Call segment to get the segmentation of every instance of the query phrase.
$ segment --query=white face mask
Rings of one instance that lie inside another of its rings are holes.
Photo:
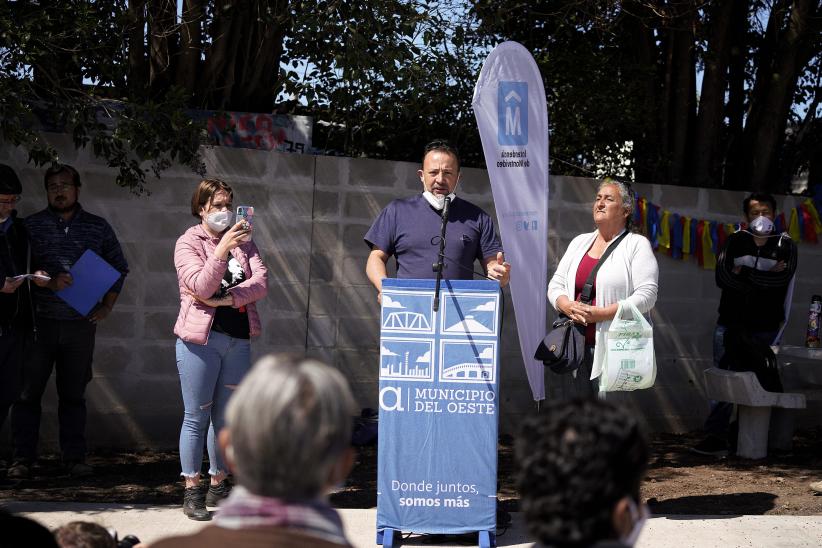
[[[422,193],[427,202],[434,208],[440,212],[444,207],[445,200],[446,196],[439,195],[434,194],[426,190]],[[449,194],[447,196],[452,202],[456,196],[453,192]]]
[[[751,230],[755,235],[764,236],[768,235],[772,233],[774,229],[774,224],[772,220],[767,217],[763,216],[759,216],[751,222],[749,226]]]
[[[642,503],[638,509],[635,502],[628,496],[629,510],[634,524],[629,534],[620,538],[621,542],[628,546],[634,546],[639,537],[642,530],[650,514],[646,505]]]
[[[207,215],[205,221],[208,227],[215,232],[221,232],[227,228],[233,222],[233,212],[229,211],[220,211],[218,212],[214,212]]]

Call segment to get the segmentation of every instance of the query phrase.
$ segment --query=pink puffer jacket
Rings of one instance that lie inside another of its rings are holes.
[[[196,225],[187,230],[176,242],[174,257],[174,263],[177,270],[181,307],[174,329],[174,334],[184,341],[199,344],[206,344],[216,309],[199,302],[186,292],[190,292],[203,299],[211,298],[219,288],[227,266],[227,261],[217,258],[214,254],[215,249],[220,240],[208,234],[201,225]],[[251,337],[259,335],[261,331],[261,321],[254,303],[264,297],[267,291],[267,270],[253,241],[241,245],[231,251],[231,255],[240,263],[245,273],[246,280],[229,290],[234,300],[234,308],[245,306],[247,310]]]

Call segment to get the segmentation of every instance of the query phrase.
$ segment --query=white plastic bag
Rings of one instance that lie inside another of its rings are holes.
[[[600,379],[600,392],[629,391],[653,387],[656,375],[656,365],[653,342],[653,330],[649,323],[634,305],[627,301],[620,301],[614,318],[606,335],[606,354]]]

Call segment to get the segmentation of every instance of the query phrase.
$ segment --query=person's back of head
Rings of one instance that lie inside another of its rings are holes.
[[[590,546],[602,541],[624,541],[630,544],[635,540],[643,521],[639,496],[640,484],[648,463],[648,448],[637,421],[624,409],[600,400],[588,399],[549,404],[540,414],[527,417],[516,441],[516,456],[519,469],[518,484],[522,508],[531,534],[544,546],[567,547]]]
[[[0,509],[0,548],[28,548],[30,547],[57,548],[58,545],[53,535],[47,528],[35,521],[26,517],[10,514]]]
[[[117,548],[117,544],[114,538],[108,530],[97,523],[80,521],[73,521],[58,528],[55,532],[55,537],[60,548]]]
[[[350,467],[352,453],[350,442],[355,405],[347,382],[339,371],[318,361],[285,355],[265,357],[257,362],[232,396],[226,415],[227,428],[221,434],[221,444],[239,485],[256,495],[294,500],[314,499],[323,495],[325,490],[345,478]]]

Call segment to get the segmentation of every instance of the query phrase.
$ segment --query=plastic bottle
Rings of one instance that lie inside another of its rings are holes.
[[[808,324],[806,335],[806,346],[812,348],[820,348],[820,316],[822,312],[822,296],[818,295],[813,295],[812,297],[809,311]]]

